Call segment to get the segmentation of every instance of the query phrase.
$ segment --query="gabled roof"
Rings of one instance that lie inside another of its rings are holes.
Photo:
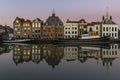
[[[83,23],[81,22],[88,23],[84,20],[86,19],[82,19],[78,22]]]
[[[37,18],[32,21],[34,22],[43,22],[41,19]]]
[[[84,20],[86,19],[82,19],[78,21],[72,21],[68,19],[67,19],[66,23],[83,23],[81,22],[88,23]]]
[[[66,23],[79,23],[79,21],[72,21],[68,19],[67,19]]]
[[[28,18],[27,20],[22,23],[31,23],[31,22]]]
[[[15,17],[17,18],[14,20],[14,24],[16,20],[18,20],[22,23],[25,21],[24,18]]]

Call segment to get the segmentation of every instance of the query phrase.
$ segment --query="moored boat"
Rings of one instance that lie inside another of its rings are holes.
[[[4,43],[23,43],[32,41],[32,39],[18,39],[14,40],[3,40]]]
[[[110,43],[110,39],[111,41],[110,37],[106,37],[108,36],[104,37],[100,37],[88,38],[74,39],[55,39],[55,43],[83,43],[96,44],[109,43]]]

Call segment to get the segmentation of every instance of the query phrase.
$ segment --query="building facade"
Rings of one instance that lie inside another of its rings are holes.
[[[22,33],[22,38],[26,38],[27,39],[32,38],[32,25],[31,21],[27,19],[27,21],[26,19],[23,23],[22,31],[21,35]]]
[[[13,23],[14,34],[13,32],[14,36],[14,38],[17,39],[18,38],[22,38],[22,31],[24,19],[22,18],[16,17],[16,18]]]
[[[78,47],[64,47],[64,58],[63,56],[64,60],[69,61],[73,61],[78,59]]]
[[[112,20],[112,16],[109,16],[107,12],[107,14],[104,18],[104,15],[103,17],[101,25],[101,36],[109,36],[114,39],[118,39],[118,25],[114,22]]]
[[[63,23],[59,17],[54,14],[56,13],[53,12],[51,17],[50,15],[44,24],[42,28],[42,39],[55,39],[64,38],[64,28]]]
[[[43,21],[38,18],[36,18],[36,19],[32,21],[32,38],[37,39],[41,39],[42,29],[42,27]]]
[[[67,20],[67,21],[64,26],[64,38],[67,39],[77,39],[78,37],[78,25],[79,27],[78,21],[73,21]]]
[[[119,51],[118,44],[110,44],[109,50],[107,47],[107,49],[103,49],[101,50],[102,52],[101,58],[102,60],[103,66],[107,66],[105,67],[109,68],[109,66],[112,66],[112,62],[120,56],[119,53]]]
[[[88,23],[87,26],[87,31],[90,37],[91,36],[100,36],[101,32],[100,34],[101,27],[101,23],[99,22],[91,22],[93,23]]]
[[[86,34],[88,34],[87,29],[87,21],[86,23],[85,19],[81,19],[79,22],[78,31],[78,36],[81,37],[81,35]]]

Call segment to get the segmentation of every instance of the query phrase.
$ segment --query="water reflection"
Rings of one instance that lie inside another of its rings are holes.
[[[0,50],[0,54],[2,55],[4,53],[9,53],[12,49],[13,51],[13,60],[16,65],[19,66],[19,64],[23,63],[24,62],[28,62],[32,61],[33,63],[38,64],[42,61],[44,60],[50,67],[51,65],[53,69],[54,68],[61,63],[61,60],[64,60],[68,62],[69,61],[79,61],[80,63],[84,63],[88,61],[90,59],[94,59],[97,63],[98,65],[100,60],[101,62],[102,60],[102,65],[107,67],[107,68],[111,66],[112,66],[113,61],[117,58],[119,57],[119,51],[118,51],[119,49],[118,44],[111,44],[106,46],[100,45],[97,46],[93,45],[89,46],[83,45],[75,45],[71,46],[65,45],[61,45],[45,44],[40,45],[36,44],[31,44],[33,45],[27,44],[16,44],[10,45],[12,44],[7,45],[3,44],[5,45],[1,45]]]

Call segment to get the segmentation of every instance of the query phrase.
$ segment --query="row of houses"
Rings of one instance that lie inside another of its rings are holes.
[[[57,39],[55,38],[63,39],[61,38],[70,39],[75,39],[82,38],[84,36],[89,36],[94,37],[98,36],[102,37],[106,36],[110,36],[111,38],[118,39],[118,25],[112,20],[112,16],[110,16],[109,17],[108,12],[105,17],[104,15],[102,21],[93,22],[89,23],[84,20],[86,19],[82,19],[78,21],[73,21],[68,19],[64,24],[61,19],[57,16],[56,17],[55,12],[53,12],[51,17],[50,15],[47,20],[44,22],[38,18],[36,18],[36,19],[32,21],[28,19],[26,20],[22,18],[16,17],[16,18],[13,23],[14,33],[14,38],[25,38],[42,39]]]
[[[64,26],[64,38],[68,38],[66,39],[73,38],[80,38],[84,36],[89,36],[94,37],[98,36],[102,37],[106,36],[110,36],[111,38],[118,39],[118,25],[114,22],[112,20],[112,16],[109,17],[108,14],[107,16],[103,16],[103,18],[101,22],[98,21],[96,22],[87,23],[84,19],[82,19],[79,21],[75,21],[67,20],[67,21]]]
[[[52,13],[52,16],[49,16],[45,23],[43,23],[43,21],[38,18],[34,19],[36,20],[31,21],[27,19],[28,20],[26,20],[22,18],[17,17],[14,22],[13,24],[14,32],[14,37],[17,38],[27,38],[42,39],[50,39],[63,38],[64,36],[64,27],[63,23],[59,17],[54,14],[56,13]]]

